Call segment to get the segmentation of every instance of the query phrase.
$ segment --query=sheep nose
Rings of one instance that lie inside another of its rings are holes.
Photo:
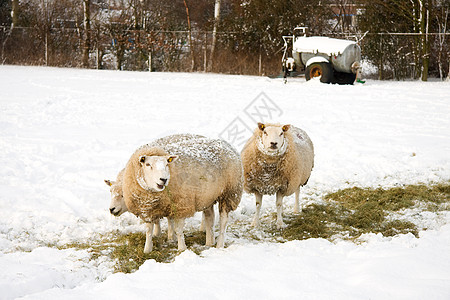
[[[271,148],[276,148],[277,146],[277,142],[271,142],[270,145],[271,143]]]
[[[162,184],[166,184],[167,180],[166,178],[160,178],[160,180],[164,183]]]
[[[115,209],[115,207],[109,209],[111,214],[113,214],[113,213]]]

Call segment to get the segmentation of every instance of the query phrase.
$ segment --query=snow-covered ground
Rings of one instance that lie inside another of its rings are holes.
[[[247,230],[255,209],[253,197],[245,193],[238,209],[230,217],[233,232],[228,233],[225,249],[207,249],[199,256],[188,250],[177,257],[173,263],[163,264],[148,259],[134,274],[112,273],[113,263],[104,258],[90,260],[88,250],[58,249],[54,246],[87,241],[102,233],[120,230],[125,232],[143,230],[141,223],[128,213],[117,219],[109,215],[109,191],[103,180],[113,179],[137,147],[164,135],[188,132],[227,139],[239,148],[259,120],[293,124],[307,131],[316,146],[315,167],[308,185],[301,191],[304,203],[317,202],[324,193],[351,186],[390,186],[422,182],[440,182],[450,180],[450,84],[438,82],[389,82],[371,81],[353,86],[324,85],[314,81],[292,80],[285,84],[281,80],[258,77],[205,74],[124,72],[28,67],[0,66],[0,299],[105,299],[134,298],[195,299],[450,299],[450,213],[417,213],[413,219],[430,229],[420,233],[420,239],[408,234],[388,239],[378,235],[365,235],[358,244],[339,240],[333,243],[322,239],[313,239],[283,243],[251,242],[241,238],[233,222],[242,221],[243,231]],[[263,213],[274,212],[274,197],[265,196],[263,203]],[[201,217],[197,215],[187,223],[187,229],[198,226]],[[285,200],[287,210],[292,209],[293,197]]]

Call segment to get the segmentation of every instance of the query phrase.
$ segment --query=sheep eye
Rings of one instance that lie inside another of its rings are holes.
[[[148,163],[146,163],[146,166],[150,166],[150,164]]]
[[[281,131],[280,136],[282,136],[284,132],[282,132]]]
[[[266,135],[268,135],[267,132],[264,131],[263,133]]]

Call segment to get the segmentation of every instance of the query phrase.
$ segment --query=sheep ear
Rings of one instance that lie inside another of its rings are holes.
[[[265,128],[265,124],[261,123],[258,123],[258,127],[262,132]]]
[[[282,129],[284,132],[288,131],[291,125],[287,124],[289,125],[284,125],[282,128]]]
[[[112,182],[109,180],[104,179],[106,180],[104,180],[105,182],[108,186],[112,186],[113,182]]]
[[[168,163],[171,163],[178,159],[178,156],[176,155],[172,155],[168,157],[167,160]]]
[[[141,165],[145,163],[146,156],[140,156],[139,161]]]

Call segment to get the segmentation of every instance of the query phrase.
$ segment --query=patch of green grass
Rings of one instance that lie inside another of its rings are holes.
[[[109,256],[116,261],[115,270],[117,272],[129,273],[137,270],[147,259],[153,259],[159,262],[170,262],[175,257],[177,250],[173,245],[171,248],[169,243],[166,244],[162,237],[157,237],[153,238],[153,252],[146,254],[144,252],[145,238],[146,240],[145,234],[141,232],[136,233],[122,234],[117,236],[114,241],[117,245],[111,249],[112,251]]]
[[[374,205],[381,209],[391,211],[397,211],[414,206],[418,201],[438,205],[450,201],[450,183],[442,183],[435,185],[428,186],[426,185],[410,185],[403,187],[396,187],[388,189],[377,188],[379,189],[359,188],[355,187],[342,190],[326,195],[323,199],[340,202],[345,207],[349,209],[358,209],[362,206],[367,205]]]
[[[365,233],[380,233],[386,236],[411,233],[418,237],[419,228],[413,223],[405,220],[395,219],[395,215],[405,209],[418,207],[422,210],[426,210],[436,212],[450,209],[450,182],[433,185],[414,185],[384,189],[349,188],[324,196],[325,203],[321,204],[312,204],[304,208],[300,214],[287,214],[283,217],[287,227],[281,231],[276,229],[275,223],[276,215],[268,215],[262,216],[261,231],[257,234],[252,230],[246,230],[247,222],[230,224],[231,229],[242,235],[247,239],[253,241],[267,241],[276,242],[290,240],[302,240],[310,238],[323,238],[332,240],[338,237],[353,240]],[[92,260],[102,256],[107,256],[115,262],[115,271],[127,273],[134,272],[148,259],[153,259],[159,262],[172,262],[179,253],[177,249],[177,242],[167,242],[167,234],[153,238],[153,251],[148,254],[144,254],[145,233],[141,232],[125,234],[118,231],[92,239],[87,243],[77,243],[65,245],[59,248],[87,249],[91,254]],[[208,248],[204,246],[206,238],[204,232],[185,232],[185,241],[188,249],[200,255],[203,250]]]
[[[323,238],[327,239],[345,229],[341,226],[343,216],[348,214],[348,210],[336,206],[316,204],[312,204],[304,208],[300,214],[296,216],[285,218],[285,222],[287,226],[281,233],[282,237],[288,240],[301,240],[311,238]]]
[[[287,227],[282,232],[282,236],[287,240],[313,238],[323,238],[330,239],[336,235],[346,235],[352,239],[357,238],[365,233],[380,233],[386,236],[392,236],[399,234],[411,233],[417,236],[419,230],[414,223],[403,220],[387,220],[388,214],[406,209],[425,204],[426,210],[437,211],[448,208],[450,203],[450,183],[429,186],[423,185],[412,185],[387,189],[365,189],[353,187],[328,194],[323,198],[328,202],[322,205],[313,204],[307,207],[298,215],[287,219]]]
[[[126,234],[118,232],[114,232],[102,237],[99,239],[93,239],[87,243],[76,243],[68,244],[57,248],[62,249],[75,248],[79,250],[88,250],[91,255],[91,259],[96,259],[100,256],[105,255],[115,261],[115,265],[114,272],[130,273],[136,271],[147,259],[153,259],[158,262],[166,263],[171,262],[179,253],[176,242],[167,242],[167,234],[157,237],[153,237],[153,248],[151,253],[144,253],[144,247],[146,238],[145,233],[139,232]],[[204,232],[187,232],[185,235],[185,242],[187,247],[195,253],[200,255],[202,250],[206,248],[204,245],[206,240],[206,236]]]
[[[111,241],[118,246],[113,247],[110,257],[116,261],[115,271],[127,273],[133,272],[139,268],[146,260],[153,259],[159,262],[167,263],[172,261],[179,253],[177,249],[177,242],[167,242],[167,235],[161,235],[161,237],[153,237],[153,248],[151,253],[145,254],[144,251],[145,240],[146,238],[144,233],[138,232],[139,233],[121,234],[118,235]],[[185,235],[185,242],[187,247],[195,253],[200,254],[204,246],[206,240],[206,236],[204,232],[187,232]]]

